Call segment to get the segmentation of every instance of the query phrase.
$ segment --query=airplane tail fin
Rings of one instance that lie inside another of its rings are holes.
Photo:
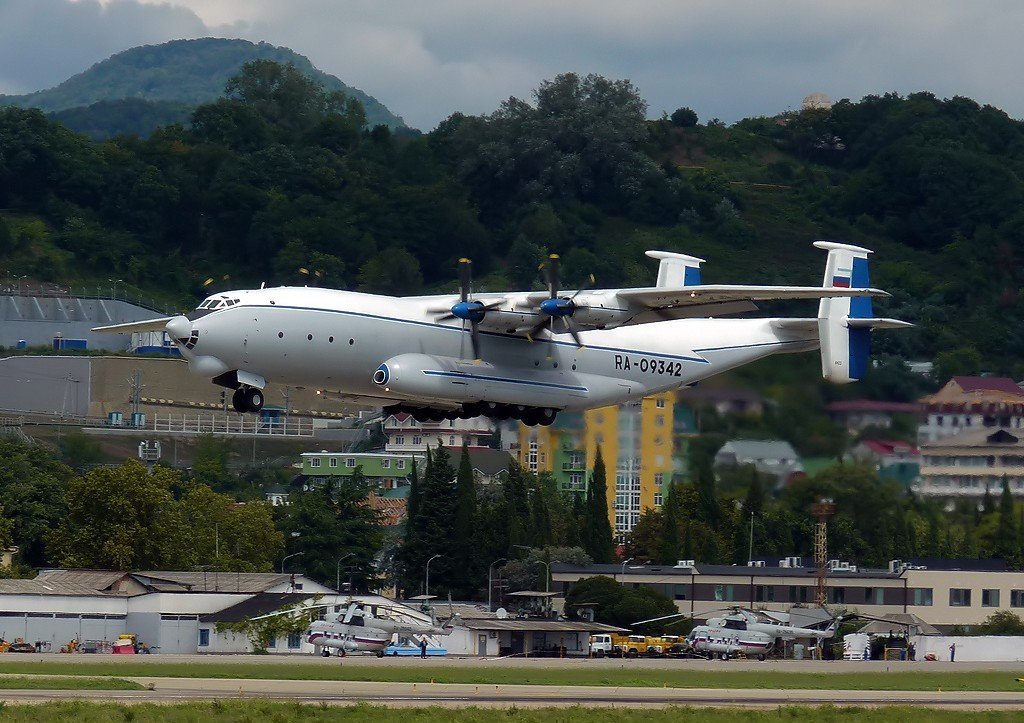
[[[871,297],[824,297],[819,304],[818,321],[823,377],[835,383],[848,383],[861,379],[867,372],[872,328],[900,328],[912,325],[895,319],[876,318],[873,313]],[[870,288],[868,256],[872,251],[860,247],[828,241],[816,241],[814,247],[828,251],[823,288]]]
[[[700,265],[706,260],[683,254],[663,251],[648,250],[646,256],[660,260],[656,287],[676,288],[701,285],[701,276]]]

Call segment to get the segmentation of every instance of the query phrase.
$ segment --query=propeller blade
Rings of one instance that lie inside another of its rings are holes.
[[[582,349],[584,346],[579,334],[579,327],[570,315],[567,317],[563,317],[563,321],[568,331],[571,335],[578,348]]]
[[[460,301],[463,302],[467,301],[470,289],[471,279],[471,260],[464,257],[459,259],[459,275]]]
[[[470,322],[470,334],[473,357],[474,360],[478,361],[482,359],[480,351],[480,343],[478,329],[478,324],[475,322]]]
[[[574,300],[579,294],[593,287],[596,282],[595,276],[591,273],[581,286],[579,288],[573,295],[569,300]]]
[[[557,297],[559,288],[559,273],[558,266],[560,257],[556,254],[549,254],[548,264],[544,267],[548,283],[549,297],[553,299]]]

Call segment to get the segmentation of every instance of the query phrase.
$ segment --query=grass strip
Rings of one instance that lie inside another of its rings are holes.
[[[144,686],[138,683],[120,678],[98,677],[29,677],[16,676],[12,677],[0,677],[0,689],[17,690],[145,690]]]
[[[411,708],[392,708],[363,704],[340,706],[259,701],[236,701],[164,705],[144,704],[124,705],[76,701],[28,705],[0,705],[0,719],[14,723],[43,723],[72,720],[78,723],[108,723],[112,721],[186,723],[227,723],[261,721],[292,723],[305,721],[359,723],[375,723],[400,717],[403,723],[491,723],[513,719],[518,723],[665,723],[683,721],[719,723],[766,723],[770,721],[812,721],[816,723],[910,723],[941,720],[951,715],[948,711],[913,707],[862,708],[856,707],[785,707],[769,709],[749,709],[672,707],[664,709],[596,708],[471,708],[453,709],[437,707]],[[1000,723],[1020,720],[1020,712],[959,711],[955,713],[959,723]]]
[[[213,678],[440,683],[457,683],[479,685],[514,684],[703,688],[849,690],[1024,691],[1024,685],[1016,680],[1024,676],[1024,666],[1018,671],[951,671],[945,672],[907,671],[823,672],[756,670],[728,670],[725,665],[698,670],[608,668],[490,667],[455,667],[439,665],[352,665],[326,661],[322,664],[233,663],[216,661],[187,663],[81,662],[36,661],[15,663],[4,661],[0,663],[0,673],[52,675],[134,677]]]

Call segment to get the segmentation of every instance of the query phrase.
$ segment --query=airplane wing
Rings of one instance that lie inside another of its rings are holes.
[[[699,285],[695,286],[674,288],[655,287],[617,290],[615,294],[620,300],[649,308],[660,308],[721,303],[728,302],[834,298],[839,297],[886,297],[890,295],[880,289],[866,288],[727,285]]]
[[[161,318],[125,323],[96,327],[91,329],[92,332],[103,333],[130,334],[137,332],[149,332],[164,331],[167,324],[173,317],[165,317]]]

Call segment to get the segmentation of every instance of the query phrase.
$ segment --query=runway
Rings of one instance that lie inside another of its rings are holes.
[[[392,706],[497,707],[529,707],[572,706],[603,707],[730,706],[769,708],[790,705],[882,706],[889,705],[906,705],[952,709],[990,710],[1024,710],[1024,693],[985,692],[778,690],[706,688],[700,689],[579,686],[491,685],[331,681],[176,678],[124,676],[152,689],[138,691],[54,690],[4,690],[0,696],[9,703],[37,703],[58,700],[87,700],[126,703],[177,703],[208,700],[263,699],[346,705],[362,702]]]

